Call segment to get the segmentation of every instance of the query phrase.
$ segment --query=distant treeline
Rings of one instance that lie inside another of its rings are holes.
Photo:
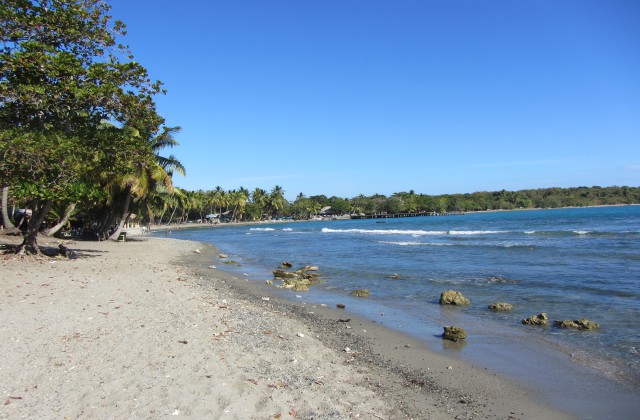
[[[396,193],[388,197],[383,195],[360,196],[347,200],[349,212],[370,214],[383,213],[422,212],[436,212],[440,213],[457,211],[461,212],[542,208],[579,207],[606,205],[635,204],[640,203],[640,187],[615,186],[609,187],[592,186],[594,187],[552,188],[512,191],[477,192],[464,194],[455,194],[435,195],[417,194],[413,191]],[[345,213],[346,206],[338,199],[321,196],[313,196],[308,199],[320,202],[321,207],[332,206],[332,210],[340,214]]]
[[[166,208],[165,217],[161,214],[155,223],[180,222],[191,220],[206,220],[208,216],[214,215],[222,221],[247,221],[270,220],[281,218],[306,219],[319,215],[326,216],[341,216],[353,214],[382,214],[432,212],[438,213],[543,208],[578,207],[605,205],[640,204],[640,187],[603,187],[551,188],[515,191],[478,192],[465,194],[428,195],[418,194],[413,191],[395,193],[389,196],[378,194],[368,196],[360,195],[352,198],[330,197],[323,195],[306,196],[301,192],[294,201],[289,201],[284,198],[284,189],[277,185],[269,192],[260,188],[250,191],[242,187],[237,190],[226,191],[218,187],[214,190],[185,191],[179,189],[172,204]]]

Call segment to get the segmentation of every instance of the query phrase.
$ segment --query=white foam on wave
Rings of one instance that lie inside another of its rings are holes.
[[[413,230],[397,230],[393,229],[385,230],[355,229],[337,229],[323,228],[322,231],[324,233],[359,233],[366,234],[389,235],[396,235],[401,234],[418,236],[431,235],[438,235],[447,234],[447,231],[435,231]]]
[[[455,244],[443,243],[427,243],[423,242],[405,241],[380,241],[377,243],[385,244],[401,246],[452,246]]]
[[[284,228],[281,230],[286,231],[293,231],[293,229],[291,228]]]
[[[505,242],[507,243],[503,243],[497,244],[498,247],[507,248],[517,248],[521,247],[526,248],[530,248],[534,247],[530,244],[525,243],[509,242]]]
[[[273,231],[276,229],[272,228],[251,228],[248,230],[255,231]]]
[[[337,229],[323,228],[322,233],[355,233],[381,235],[411,235],[415,237],[430,235],[483,235],[507,233],[507,231],[457,231],[453,230],[447,231],[437,231],[415,230],[404,230],[390,229],[386,230],[378,229]]]
[[[571,232],[578,234],[579,235],[586,235],[590,233],[589,231],[581,230],[575,230]]]
[[[507,231],[448,231],[448,234],[453,235],[477,235],[496,234],[507,233]]]

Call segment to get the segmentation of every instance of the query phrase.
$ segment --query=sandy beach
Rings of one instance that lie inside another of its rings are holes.
[[[515,385],[489,372],[428,351],[421,343],[367,321],[357,319],[346,310],[283,300],[268,295],[267,288],[209,267],[217,262],[217,250],[210,245],[161,237],[136,236],[125,242],[66,242],[74,258],[33,258],[4,253],[0,273],[0,349],[3,355],[0,364],[1,418],[165,418],[170,417],[252,419],[308,418],[415,419],[490,418],[557,419],[571,417],[541,403],[535,392]],[[19,238],[0,236],[3,252]],[[42,238],[42,248],[57,248],[59,240]]]

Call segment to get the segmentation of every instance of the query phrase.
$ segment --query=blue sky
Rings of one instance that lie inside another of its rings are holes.
[[[349,197],[378,193],[387,195],[401,191],[436,194],[552,187],[628,185],[640,186],[640,4],[637,0],[545,0],[503,1],[249,0],[225,1],[110,0],[113,16],[127,23],[128,33],[124,40],[153,77],[164,82],[169,94],[157,98],[158,109],[170,126],[181,125],[180,146],[171,151],[187,166],[187,177],[176,176],[175,183],[186,190],[241,187],[270,189],[277,184],[283,187],[289,200],[299,194]]]

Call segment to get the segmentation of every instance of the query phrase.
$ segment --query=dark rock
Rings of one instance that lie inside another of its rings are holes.
[[[497,302],[488,306],[488,309],[494,311],[509,311],[513,309],[513,305],[505,302]]]
[[[76,253],[68,248],[64,245],[63,244],[59,244],[59,246],[60,252],[63,257],[68,257],[66,258],[74,259],[77,257]]]
[[[308,291],[311,284],[310,280],[302,278],[283,278],[283,285],[276,287],[283,288],[292,289],[298,291]]]
[[[351,296],[358,297],[369,297],[371,293],[370,292],[369,290],[365,289],[358,289],[360,290],[355,290],[350,293]]]
[[[286,279],[294,279],[302,277],[297,273],[295,272],[290,272],[283,270],[277,269],[273,269],[272,272],[274,276],[274,277]]]
[[[537,325],[544,326],[548,325],[548,317],[546,313],[539,313],[541,314],[531,316],[531,317],[522,320],[522,323],[526,325]]]
[[[559,320],[554,321],[554,325],[559,328],[572,328],[580,330],[597,330],[601,327],[598,323],[585,319],[579,319],[577,320],[569,320],[557,321]]]
[[[444,326],[443,329],[444,331],[441,338],[456,342],[467,337],[466,331],[459,327],[451,326]]]
[[[291,268],[292,266],[293,265],[289,262],[285,261],[281,263],[281,266],[287,268]]]
[[[310,270],[310,266],[306,266],[296,270],[295,273],[296,274],[300,277],[308,279],[312,279],[321,276],[313,270]],[[315,272],[310,272],[310,271],[314,271]]]
[[[463,296],[461,292],[452,290],[448,290],[443,292],[442,291],[439,302],[442,305],[470,305],[470,300]]]

